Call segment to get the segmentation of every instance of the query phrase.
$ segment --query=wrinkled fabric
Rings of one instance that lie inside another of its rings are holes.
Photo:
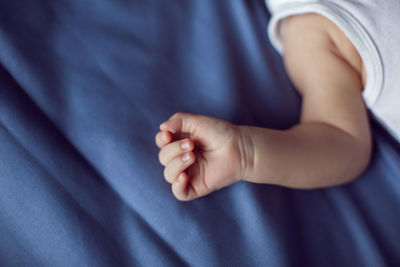
[[[80,0],[40,1],[0,1],[0,266],[346,266],[379,266],[400,264],[400,145],[373,121],[374,149],[369,169],[350,185],[318,190],[299,190],[241,182],[193,202],[179,202],[172,195],[169,184],[164,180],[154,139],[160,123],[177,111],[212,115],[234,123],[281,129],[288,128],[298,122],[301,100],[286,76],[280,57],[268,43],[266,31],[269,16],[262,0],[234,1],[195,0],[189,1]]]

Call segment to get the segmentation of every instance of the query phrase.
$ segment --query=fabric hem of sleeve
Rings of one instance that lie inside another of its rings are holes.
[[[317,13],[329,19],[338,26],[352,43],[360,55],[364,63],[366,70],[366,84],[362,94],[367,106],[372,107],[376,102],[382,89],[383,81],[383,68],[380,56],[374,42],[359,21],[348,12],[335,4],[330,2],[319,3],[315,2],[303,3],[305,2],[289,2],[277,7],[269,23],[268,29],[268,33],[271,43],[276,50],[281,54],[283,53],[283,47],[279,35],[280,26],[281,20],[289,16],[308,13]]]

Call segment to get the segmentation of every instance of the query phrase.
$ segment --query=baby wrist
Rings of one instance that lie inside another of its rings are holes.
[[[249,127],[245,126],[238,126],[238,136],[237,145],[239,152],[240,165],[238,172],[238,180],[245,180],[252,176],[254,169],[254,156],[255,152],[254,145],[250,131]]]

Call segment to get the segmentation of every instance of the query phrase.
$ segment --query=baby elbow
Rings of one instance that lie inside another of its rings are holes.
[[[366,141],[358,142],[356,145],[354,149],[354,160],[352,164],[351,164],[355,170],[355,174],[353,180],[357,178],[363,173],[365,172],[369,165],[371,159],[372,151],[372,141],[370,140],[364,140]]]

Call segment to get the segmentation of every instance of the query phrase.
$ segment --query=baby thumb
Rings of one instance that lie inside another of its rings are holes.
[[[187,113],[183,113],[179,112],[180,113],[176,113],[172,116],[171,116],[169,120],[165,122],[160,125],[160,130],[165,131],[169,131],[174,134],[179,133],[186,133],[193,134],[195,130],[197,118],[197,115]]]

